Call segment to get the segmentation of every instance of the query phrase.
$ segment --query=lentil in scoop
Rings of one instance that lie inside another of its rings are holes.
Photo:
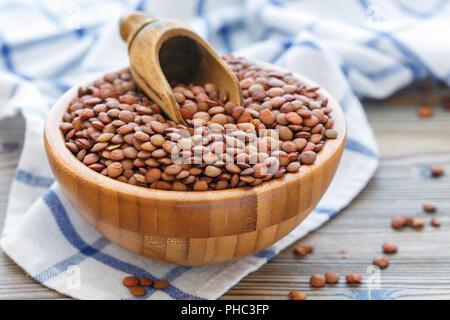
[[[328,105],[328,100],[318,93],[318,87],[308,88],[290,73],[268,70],[244,59],[227,56],[223,57],[235,73],[242,89],[243,105],[239,106],[228,100],[228,93],[211,83],[202,85],[171,83],[173,92],[183,117],[190,127],[179,125],[166,119],[159,106],[144,95],[136,85],[128,69],[108,74],[84,88],[79,88],[78,97],[71,101],[60,125],[68,149],[82,162],[91,169],[116,180],[134,185],[164,190],[193,191],[217,190],[238,187],[258,185],[268,180],[278,178],[289,172],[297,172],[302,165],[310,165],[314,163],[326,140],[337,138],[337,131],[333,129],[334,122],[330,115],[331,109]]]

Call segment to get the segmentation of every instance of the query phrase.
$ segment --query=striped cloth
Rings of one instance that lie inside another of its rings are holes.
[[[382,98],[422,77],[432,76],[449,84],[450,77],[449,5],[447,1],[371,1],[365,0],[320,1],[231,0],[227,1],[201,0],[131,1],[89,1],[85,0],[51,1],[4,0],[0,4],[0,118],[21,112],[26,122],[25,143],[11,191],[1,243],[4,251],[33,278],[51,288],[78,299],[130,299],[129,293],[121,284],[121,279],[128,274],[168,280],[172,283],[167,289],[157,291],[149,289],[143,299],[216,299],[247,274],[257,269],[288,245],[320,226],[347,205],[364,187],[375,171],[378,163],[378,152],[375,140],[358,97]],[[85,79],[127,65],[126,46],[119,38],[117,26],[120,15],[134,9],[143,10],[154,16],[171,17],[186,21],[221,53],[228,52],[277,64],[308,76],[332,93],[345,110],[348,123],[348,141],[339,170],[328,191],[312,214],[290,234],[272,246],[254,255],[235,262],[205,267],[185,267],[156,262],[133,254],[111,243],[94,230],[76,213],[54,181],[44,153],[42,134],[45,117],[54,102],[65,90]]]

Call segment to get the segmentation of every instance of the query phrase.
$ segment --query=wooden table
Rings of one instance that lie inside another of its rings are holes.
[[[432,93],[424,93],[416,86],[410,87],[383,101],[364,101],[368,118],[374,129],[379,145],[381,156],[380,166],[372,180],[355,201],[324,226],[299,242],[315,245],[314,253],[303,257],[293,254],[293,246],[289,247],[257,271],[247,276],[224,295],[221,299],[286,299],[290,290],[303,290],[312,299],[450,299],[450,111],[444,111],[440,105],[436,105],[434,118],[422,119],[417,116],[416,109],[424,101],[439,101],[440,95],[450,95],[450,90],[433,83]],[[20,116],[0,122],[0,224],[3,224],[10,182],[13,178],[23,140],[24,122]],[[0,299],[60,299],[65,297],[34,281],[4,254],[0,252]],[[342,277],[340,283],[317,289],[309,287],[309,278],[314,273],[337,272],[343,275],[352,272],[362,273],[365,281],[360,285],[347,285]],[[381,254],[381,244],[387,241],[400,245],[398,253],[390,256],[390,266],[379,274],[366,273],[372,262],[373,258]],[[391,217],[398,214],[425,217],[426,224],[423,230],[404,229],[399,231],[390,228]],[[438,179],[430,178],[428,168],[431,163],[443,164],[448,174]],[[422,212],[422,205],[426,200],[438,204],[438,212],[431,214]],[[435,229],[428,224],[432,217],[438,217],[442,223],[441,227]],[[365,279],[378,279],[380,284],[367,286]],[[342,248],[347,254],[341,253]]]

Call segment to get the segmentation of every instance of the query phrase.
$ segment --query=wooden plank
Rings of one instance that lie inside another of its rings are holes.
[[[301,243],[315,244],[316,250],[303,258],[292,253],[293,246],[289,247],[257,271],[247,276],[224,295],[221,299],[286,299],[289,290],[301,290],[308,294],[308,299],[342,299],[357,298],[364,299],[371,298],[424,299],[450,299],[450,251],[448,244],[450,233],[450,113],[439,107],[435,107],[435,117],[428,119],[419,119],[416,114],[416,108],[428,98],[438,102],[442,94],[450,94],[450,90],[433,83],[433,95],[418,93],[417,86],[413,86],[384,101],[365,101],[367,114],[376,134],[381,154],[381,164],[373,179],[354,202],[323,227],[304,238]],[[381,245],[385,240],[399,244],[399,253],[390,256],[391,265],[381,272],[380,289],[369,292],[365,282],[359,286],[347,286],[342,278],[339,284],[314,289],[309,286],[309,278],[313,273],[338,272],[342,275],[351,272],[362,273],[366,280],[369,275],[365,273],[373,258],[381,253]],[[23,120],[19,117],[0,121],[0,224],[3,224],[9,187],[16,167],[23,138]],[[64,297],[36,282],[28,276],[4,254],[0,252],[0,299],[47,299]],[[419,231],[408,229],[397,231],[390,228],[390,218],[398,214],[424,217],[427,223],[424,229]],[[427,168],[430,163],[441,163],[446,169],[447,175],[438,179],[430,179]],[[424,201],[435,202],[439,208],[437,213],[427,214],[422,212],[421,206]],[[439,228],[432,228],[428,221],[433,217],[438,217],[443,225]],[[344,260],[340,249],[348,250]]]
[[[0,227],[3,227],[10,186],[15,173],[23,143],[24,135],[24,121],[22,117],[18,116],[16,117],[0,120]],[[2,251],[0,247],[0,299],[60,299],[64,296],[40,284],[30,277],[6,255]]]

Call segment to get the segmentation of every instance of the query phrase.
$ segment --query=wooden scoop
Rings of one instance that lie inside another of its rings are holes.
[[[158,103],[163,111],[170,119],[179,124],[187,125],[180,113],[169,82],[174,81],[187,84],[193,83],[198,84],[213,83],[220,89],[224,89],[228,91],[229,100],[234,102],[238,105],[242,105],[242,98],[239,83],[233,72],[208,43],[192,31],[188,29],[186,25],[178,21],[165,19],[151,18],[140,12],[133,12],[123,17],[120,26],[120,33],[123,40],[127,42],[130,60],[130,70],[137,84],[154,102]]]

